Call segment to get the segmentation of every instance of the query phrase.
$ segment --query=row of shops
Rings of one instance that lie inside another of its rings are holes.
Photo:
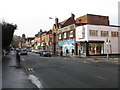
[[[94,42],[75,42],[75,40],[68,40],[64,41],[59,41],[58,46],[59,50],[58,48],[59,52],[62,51],[64,56],[65,55],[68,53],[66,52],[68,49],[69,54],[72,55],[74,50],[74,55],[89,55],[100,54],[104,54],[104,42],[96,42],[98,41]]]
[[[120,54],[119,45],[119,34],[118,29],[119,27],[112,26],[108,26],[92,25],[84,25],[82,26],[80,26],[76,28],[76,38],[73,40],[69,40],[59,41],[58,44],[59,51],[62,51],[64,55],[68,53],[66,51],[67,49],[70,55],[72,54],[72,51],[74,51],[74,55],[83,55],[87,56],[92,55],[98,55],[113,54],[117,55]],[[79,38],[79,36],[77,36],[78,32],[82,31],[83,27],[85,31],[83,32],[86,32],[82,34],[84,34],[84,38]],[[95,31],[97,30],[98,33],[97,36],[90,36],[90,30],[94,30]],[[106,36],[102,37],[101,34],[102,31],[107,32],[108,32],[109,36]],[[114,31],[114,36],[113,34]],[[80,27],[81,27],[82,27],[81,29]]]

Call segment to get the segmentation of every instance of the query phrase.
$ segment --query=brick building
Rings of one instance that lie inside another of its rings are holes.
[[[48,31],[42,32],[41,37],[41,50],[47,50],[51,51],[51,45],[52,43],[51,38],[52,34],[52,30],[50,30]]]
[[[107,16],[97,15],[91,14],[87,14],[85,15],[80,17],[76,19],[76,25],[86,24],[97,25],[103,25],[108,26],[109,24],[109,17]]]
[[[73,14],[70,15],[72,16],[67,19],[59,23],[58,27],[59,25],[59,28],[58,28],[56,33],[57,35],[57,41],[56,39],[57,43],[57,48],[56,46],[57,50],[55,51],[57,51],[59,55],[62,50],[63,54],[66,54],[66,50],[68,50],[71,54],[72,49],[75,50],[75,15]]]

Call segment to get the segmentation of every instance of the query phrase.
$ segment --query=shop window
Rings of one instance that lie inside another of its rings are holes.
[[[90,36],[98,36],[98,31],[96,30],[90,30],[89,33]]]
[[[108,31],[101,31],[101,37],[108,37],[109,35],[108,36]]]
[[[113,32],[112,30],[111,35],[111,37],[118,37],[118,32]]]
[[[101,54],[102,48],[102,43],[90,43],[89,46],[89,54]]]

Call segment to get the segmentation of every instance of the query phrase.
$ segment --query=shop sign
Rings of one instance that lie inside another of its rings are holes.
[[[58,46],[68,45],[72,45],[75,46],[74,41],[75,40],[67,40],[63,41],[59,41]]]
[[[78,42],[78,46],[80,46],[80,42]]]

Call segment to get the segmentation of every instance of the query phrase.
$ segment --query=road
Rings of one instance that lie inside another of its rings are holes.
[[[21,58],[23,63],[28,70],[29,75],[30,74],[33,74],[39,79],[41,83],[44,88],[117,88],[118,86],[118,69],[117,65],[114,65],[106,63],[97,63],[84,61],[84,59],[79,59],[73,58],[73,59],[57,57],[42,57],[38,55],[40,54],[30,53],[27,55],[22,55]]]

